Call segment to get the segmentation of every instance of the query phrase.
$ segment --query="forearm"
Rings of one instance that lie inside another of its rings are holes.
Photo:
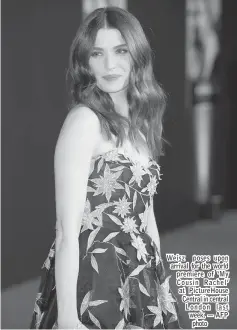
[[[75,323],[78,318],[77,307],[77,283],[79,268],[79,248],[78,239],[73,238],[69,241],[65,241],[61,240],[57,245],[56,253],[55,258],[55,272],[56,288],[57,296],[58,318],[58,325],[62,327],[69,328],[75,328]],[[73,324],[69,324],[70,321]]]

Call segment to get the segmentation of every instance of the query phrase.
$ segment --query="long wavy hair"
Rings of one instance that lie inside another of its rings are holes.
[[[166,104],[166,96],[163,90],[154,77],[152,61],[152,51],[142,28],[138,20],[130,13],[118,7],[106,7],[94,10],[85,20],[79,28],[73,41],[70,50],[68,74],[70,81],[69,86],[72,99],[71,108],[81,104],[85,105],[95,112],[99,119],[102,127],[102,132],[108,139],[112,139],[112,133],[116,138],[116,147],[121,146],[126,138],[130,140],[137,150],[144,148],[148,149],[151,157],[157,161],[163,153],[163,142],[165,141],[162,136],[163,128],[162,120]],[[98,30],[105,27],[119,30],[126,43],[132,59],[132,65],[127,92],[127,99],[129,107],[129,115],[127,119],[116,111],[111,96],[97,87],[96,81],[89,68],[89,60],[90,54],[94,45]],[[146,143],[142,137],[142,133],[146,140]]]

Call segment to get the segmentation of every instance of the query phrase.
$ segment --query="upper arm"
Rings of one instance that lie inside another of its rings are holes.
[[[94,112],[88,108],[84,107],[78,107],[69,112],[65,120],[59,135],[55,150],[54,159],[55,187],[55,194],[57,221],[57,229],[60,230],[64,239],[78,237],[81,225],[81,219],[83,214],[87,190],[87,184],[89,175],[91,159],[100,135],[100,125],[99,120]]]

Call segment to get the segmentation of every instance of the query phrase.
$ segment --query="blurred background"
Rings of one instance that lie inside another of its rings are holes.
[[[70,45],[79,26],[86,14],[98,7],[109,5],[117,5],[127,9],[139,19],[154,51],[154,69],[156,78],[168,94],[168,106],[164,120],[164,135],[170,144],[165,147],[165,157],[161,158],[162,177],[155,200],[155,212],[161,239],[161,250],[164,261],[166,253],[186,254],[189,258],[194,254],[226,254],[230,256],[230,316],[225,320],[208,319],[210,329],[237,329],[236,309],[237,305],[237,268],[236,245],[237,221],[237,71],[237,40],[235,32],[237,27],[237,0],[231,0],[126,0],[115,1],[97,0],[2,0],[2,200],[1,273],[2,295],[1,313],[2,329],[28,329],[31,318],[39,283],[40,269],[47,256],[54,237],[55,211],[53,161],[54,150],[59,132],[68,110],[68,99],[65,81]],[[171,284],[180,306],[181,324],[185,330],[192,327],[175,283],[175,272],[169,270],[167,264],[167,273],[171,274]]]

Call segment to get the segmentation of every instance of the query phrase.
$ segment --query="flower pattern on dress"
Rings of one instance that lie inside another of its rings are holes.
[[[158,297],[157,299],[157,306],[147,306],[147,308],[155,315],[154,324],[153,322],[153,327],[156,327],[159,323],[163,324],[162,310],[160,304]]]
[[[157,182],[157,178],[155,177],[151,177],[150,181],[147,186],[147,189],[150,194],[151,195],[152,195],[156,192]]]
[[[122,230],[126,233],[131,233],[129,234],[135,233],[139,234],[138,230],[135,228],[139,226],[136,224],[136,220],[132,218],[129,218],[129,217],[124,219],[123,225],[121,225]]]
[[[177,313],[175,313],[174,304],[172,303],[176,302],[176,299],[174,299],[170,291],[169,285],[169,281],[170,277],[169,275],[162,284],[157,283],[158,296],[160,301],[161,308],[164,313],[167,314],[167,311],[174,315]]]
[[[34,310],[36,317],[36,326],[39,326],[41,321],[44,314],[44,313],[45,312],[41,311],[40,306],[42,293],[40,292],[41,293],[37,293],[35,305]]]
[[[107,201],[109,201],[113,192],[117,189],[124,189],[122,185],[117,182],[117,180],[121,174],[121,171],[116,172],[112,172],[107,164],[106,164],[103,175],[100,176],[100,178],[90,179],[91,181],[95,183],[96,189],[94,193],[94,196],[102,194],[107,196],[106,197]]]
[[[137,258],[140,262],[141,258],[145,261],[143,262],[147,262],[147,258],[146,255],[148,254],[146,249],[146,245],[143,241],[141,237],[139,236],[132,235],[132,245],[136,248],[137,252]]]
[[[127,320],[128,318],[128,314],[130,314],[130,309],[129,311],[130,304],[129,287],[129,283],[128,279],[126,279],[124,284],[122,284],[122,286],[118,288],[119,293],[121,297],[120,310],[120,311],[124,311],[124,315]]]
[[[148,207],[148,203],[146,203],[144,212],[140,214],[139,213],[139,217],[141,221],[140,231],[145,231],[147,227],[149,217],[150,207],[149,205]]]
[[[51,248],[49,252],[48,256],[44,263],[42,267],[43,268],[45,267],[46,269],[50,269],[51,265],[51,260],[54,256],[55,252],[54,249]]]
[[[95,218],[91,212],[91,207],[90,202],[87,198],[85,205],[84,212],[82,218],[82,231],[89,229],[93,230],[93,223],[95,220]]]
[[[119,198],[119,201],[115,201],[114,204],[115,205],[116,205],[114,210],[113,213],[117,213],[119,215],[123,218],[125,217],[127,213],[129,213],[130,206],[131,202],[128,202],[128,201],[125,195],[124,195],[122,199]]]
[[[130,167],[131,170],[133,174],[132,178],[130,179],[129,184],[130,184],[135,181],[136,181],[139,187],[140,187],[142,179],[142,176],[146,173],[142,167],[141,167],[139,163],[136,163],[131,166]]]
[[[169,287],[169,277],[166,277],[161,257],[155,243],[147,232],[147,227],[152,201],[161,177],[160,166],[154,161],[150,159],[147,167],[132,159],[128,154],[124,154],[115,149],[98,156],[92,161],[88,180],[86,200],[82,220],[82,224],[79,236],[80,254],[78,279],[77,284],[77,298],[78,316],[83,325],[91,329],[123,329],[127,328],[152,329],[164,328],[166,324],[170,324],[172,328],[180,328],[177,315],[177,303]],[[54,328],[57,320],[55,270],[55,240],[42,267],[43,274],[35,304],[33,316],[30,328]]]

